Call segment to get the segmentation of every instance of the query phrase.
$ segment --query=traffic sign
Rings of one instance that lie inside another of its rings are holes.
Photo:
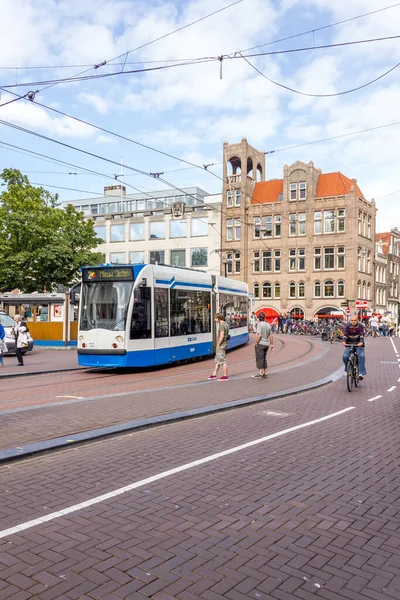
[[[358,309],[363,309],[368,308],[368,302],[366,301],[356,301],[355,303],[355,307]]]
[[[345,310],[346,315],[350,315],[351,311],[351,308],[349,307],[348,306]]]

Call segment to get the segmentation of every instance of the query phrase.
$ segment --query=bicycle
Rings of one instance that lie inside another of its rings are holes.
[[[351,392],[353,388],[353,383],[356,388],[358,385],[359,369],[358,356],[356,350],[357,346],[350,344],[346,344],[346,347],[351,347],[351,350],[347,366],[347,374],[346,378],[348,391]]]

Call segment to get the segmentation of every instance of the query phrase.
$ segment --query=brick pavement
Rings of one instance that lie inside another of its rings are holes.
[[[400,452],[398,394],[386,391],[398,381],[400,370],[389,347],[368,345],[368,357],[372,358],[376,349],[378,359],[368,362],[368,377],[352,395],[345,390],[344,377],[320,391],[279,399],[272,402],[126,436],[0,468],[2,487],[0,514],[2,528],[37,517],[170,468],[353,405],[355,409],[343,416],[299,431],[152,484],[71,515],[0,540],[0,587],[2,599],[117,599],[236,600],[248,598],[288,600],[310,600],[316,596],[330,600],[397,600],[400,595],[399,567],[400,563]],[[368,403],[371,394],[381,393],[382,399]]]
[[[269,357],[269,380],[260,382],[250,378],[250,373],[254,373],[254,350],[251,344],[229,354],[230,380],[223,383],[206,380],[213,364],[213,359],[151,372],[119,375],[74,373],[77,382],[70,383],[72,375],[67,374],[65,384],[62,374],[55,376],[59,384],[47,383],[41,378],[33,381],[28,393],[24,384],[18,388],[13,380],[0,393],[2,424],[1,446],[3,451],[7,448],[24,446],[24,451],[30,451],[25,445],[67,436],[69,440],[78,433],[177,412],[194,410],[202,407],[261,397],[271,394],[286,394],[301,386],[306,386],[326,377],[340,365],[341,347],[302,337],[288,338],[284,335],[277,342],[278,351]],[[85,402],[58,397],[71,393],[85,397]],[[41,385],[46,385],[46,397],[42,397]],[[60,444],[70,443],[63,439]],[[21,456],[21,450],[14,451]],[[3,457],[11,454],[3,452]],[[58,406],[50,405],[57,401]]]

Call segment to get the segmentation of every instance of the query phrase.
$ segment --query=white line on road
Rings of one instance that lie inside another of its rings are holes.
[[[372,398],[367,400],[369,402],[371,402],[378,399],[382,397],[382,395],[377,395],[379,396],[376,396]]]
[[[398,382],[400,382],[400,378],[399,377]]]
[[[394,338],[390,337],[390,340],[392,344],[395,354],[398,354],[398,351],[393,341],[393,339]]]
[[[298,430],[303,428],[311,426],[343,414],[356,408],[352,406],[340,411],[325,416],[275,433],[229,449],[177,467],[147,478],[110,492],[69,507],[7,529],[0,532],[0,539],[31,528],[35,526],[64,516],[112,498],[170,476],[234,453],[262,443]]]
[[[76,396],[67,395],[63,396],[54,396],[57,398],[68,398],[77,399],[81,399],[84,397]]]
[[[396,389],[397,386],[393,386],[391,387],[386,391],[391,392]]]

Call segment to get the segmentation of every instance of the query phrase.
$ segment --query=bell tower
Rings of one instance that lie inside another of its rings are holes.
[[[248,220],[249,207],[256,182],[265,180],[265,154],[248,145],[247,138],[242,138],[241,143],[231,144],[224,142],[223,147],[223,181],[221,227],[221,274],[237,278],[248,283],[249,263],[249,253],[248,242],[252,235],[252,224]]]

